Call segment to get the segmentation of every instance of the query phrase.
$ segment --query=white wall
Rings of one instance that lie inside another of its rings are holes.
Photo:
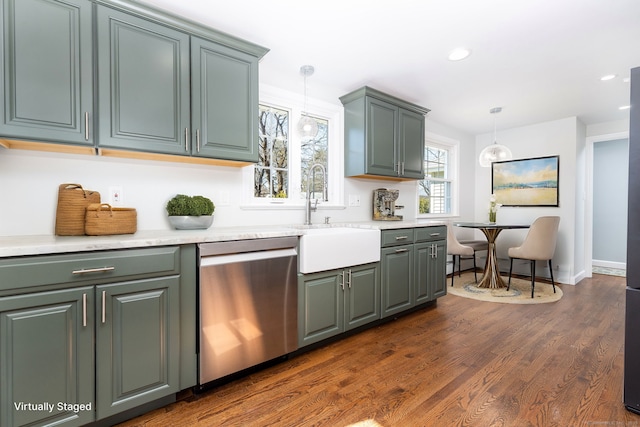
[[[558,239],[555,256],[553,260],[554,276],[561,283],[577,283],[584,274],[584,256],[579,253],[584,250],[583,246],[577,247],[576,243],[582,239],[576,236],[576,229],[583,230],[575,221],[583,221],[575,215],[583,215],[584,193],[583,195],[584,170],[582,153],[584,144],[585,126],[575,117],[562,119],[513,129],[500,130],[496,133],[498,142],[511,148],[514,159],[559,155],[559,207],[502,207],[498,212],[498,222],[513,223],[532,223],[538,216],[557,215],[561,217]],[[476,162],[475,168],[476,174],[475,190],[476,194],[475,209],[475,221],[488,221],[488,203],[491,191],[491,168],[483,168]],[[508,270],[507,248],[520,245],[526,234],[527,230],[506,230],[501,233],[497,240],[498,256],[501,260],[501,269]],[[493,133],[476,136],[476,157],[485,146],[493,143]],[[528,266],[514,261],[514,271],[528,275]],[[540,265],[537,275],[548,276],[548,269]]]
[[[164,207],[169,199],[178,193],[201,194],[212,199],[216,205],[214,227],[280,224],[302,224],[304,220],[304,207],[286,209],[242,208],[243,170],[239,168],[223,167],[152,161],[108,158],[104,157],[5,149],[0,149],[0,236],[23,235],[49,235],[54,233],[58,186],[63,183],[77,183],[88,189],[99,191],[104,201],[108,201],[108,186],[120,186],[123,190],[123,205],[136,208],[138,213],[138,230],[170,229]],[[320,206],[318,212],[312,213],[314,223],[321,223],[325,216],[330,216],[332,222],[365,221],[372,219],[372,190],[383,187],[400,189],[400,197],[397,203],[406,207],[400,213],[407,219],[415,219],[417,208],[417,184],[413,182],[401,182],[345,178],[344,183],[345,201],[350,193],[360,195],[361,203],[360,207],[345,207],[329,209]],[[429,121],[429,131],[437,132],[447,137],[461,139],[461,154],[473,150],[473,137]],[[229,193],[229,205],[221,204],[221,193]],[[473,200],[472,188],[463,193],[464,200]],[[470,210],[465,201],[464,211]],[[473,178],[465,175],[465,181]]]

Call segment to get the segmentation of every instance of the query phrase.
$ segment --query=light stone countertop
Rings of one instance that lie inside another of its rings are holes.
[[[188,244],[294,236],[302,236],[307,228],[331,227],[348,227],[371,228],[383,230],[390,229],[436,226],[446,224],[440,221],[366,221],[362,222],[334,223],[328,225],[320,224],[315,224],[311,226],[297,225],[261,225],[237,227],[213,227],[207,230],[173,230],[139,231],[134,234],[124,235],[94,236],[66,236],[44,235],[10,236],[0,236],[0,258],[18,256],[54,254],[119,249]]]

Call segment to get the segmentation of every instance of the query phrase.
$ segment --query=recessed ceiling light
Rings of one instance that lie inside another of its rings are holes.
[[[630,109],[630,105],[626,105],[619,107],[619,110],[625,110]]]
[[[606,81],[614,79],[614,78],[618,76],[615,74],[611,74],[603,76],[599,79],[602,81]]]
[[[448,59],[451,61],[457,61],[462,60],[466,58],[471,54],[471,50],[466,48],[457,48],[455,49],[449,53]]]

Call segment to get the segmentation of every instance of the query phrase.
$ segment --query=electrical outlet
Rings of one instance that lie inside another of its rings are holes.
[[[110,186],[109,189],[109,196],[110,204],[114,206],[118,206],[122,205],[124,199],[123,195],[123,191],[121,186]]]
[[[220,192],[219,190],[219,196],[217,204],[219,206],[229,206],[230,204],[230,195],[229,191],[225,190],[221,190]]]
[[[350,194],[349,197],[349,206],[354,207],[360,206],[360,196],[356,194]]]

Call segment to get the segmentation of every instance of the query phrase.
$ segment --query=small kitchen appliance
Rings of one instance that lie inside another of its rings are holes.
[[[395,202],[399,196],[399,190],[395,190],[380,188],[373,191],[373,220],[386,220],[397,221],[402,220],[402,216],[395,213],[396,209],[401,209],[403,206],[396,206]]]

